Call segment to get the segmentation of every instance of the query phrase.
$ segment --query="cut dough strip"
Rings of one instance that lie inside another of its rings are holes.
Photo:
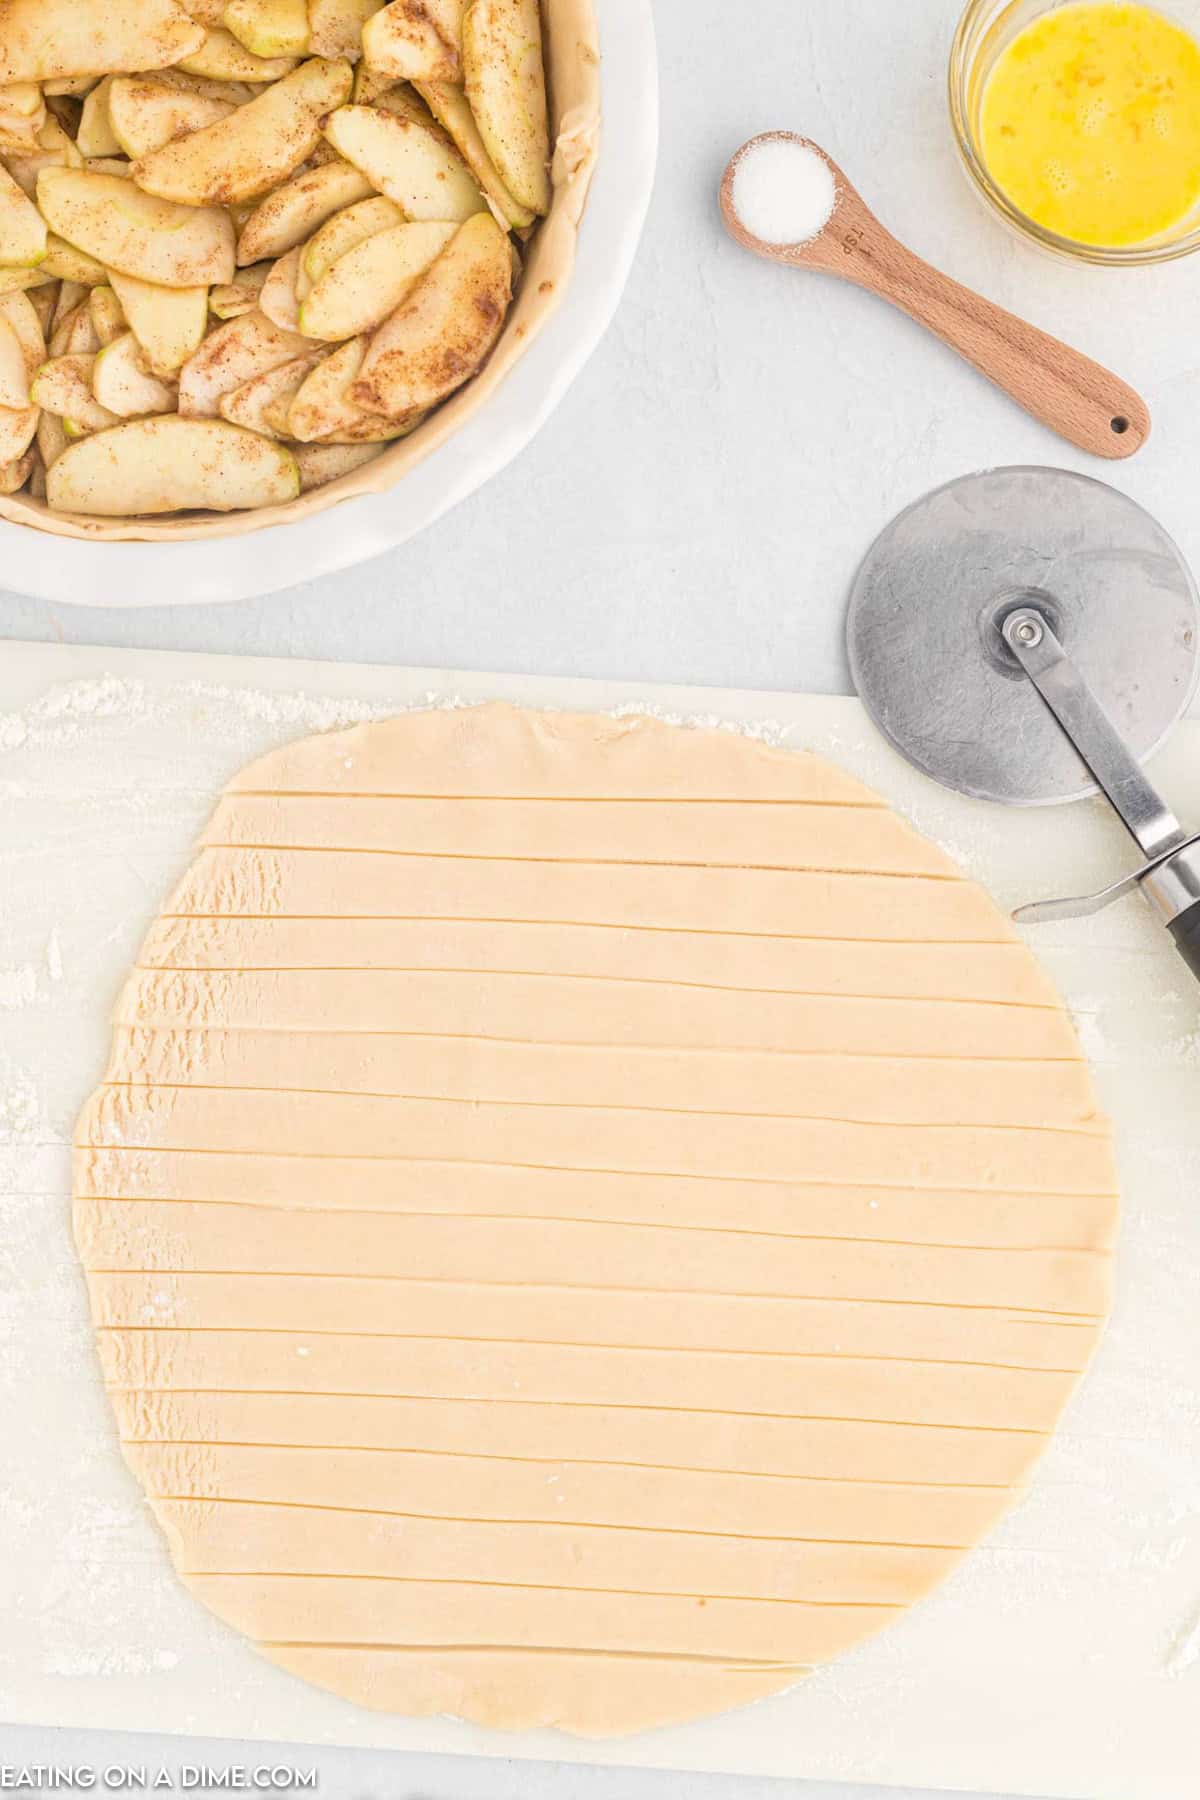
[[[507,1103],[544,1103],[749,1116],[824,1116],[909,1123],[932,1119],[1003,1126],[1026,1120],[1031,1126],[1102,1130],[1087,1069],[1074,1062],[814,1056],[799,1070],[792,1061],[769,1054],[656,1050],[617,1045],[544,1047],[472,1039],[271,1031],[154,1031],[118,1026],[106,1078],[109,1082],[311,1091]]]
[[[361,796],[247,795],[239,793],[223,797],[202,838],[214,848],[285,848],[539,862],[826,871],[918,876],[957,881],[964,879],[944,853],[893,814],[870,807],[762,803],[751,807],[703,802],[680,804],[647,802],[393,799]]]
[[[391,1515],[375,1516],[368,1533],[355,1512],[210,1501],[158,1500],[154,1506],[182,1574],[254,1574],[280,1564],[318,1575],[487,1582],[493,1570],[503,1567],[513,1585],[621,1590],[630,1586],[649,1595],[698,1595],[823,1603],[906,1604],[951,1570],[967,1546],[904,1546],[745,1538],[599,1527],[573,1521],[501,1522],[460,1517],[441,1519]]]
[[[739,1410],[749,1415],[879,1421],[1023,1433],[1051,1430],[1074,1385],[1074,1373],[881,1359],[796,1357],[686,1351],[669,1352],[523,1343],[479,1345],[456,1340],[310,1336],[299,1373],[297,1347],[285,1334],[100,1328],[97,1337],[106,1380],[114,1387],[177,1390],[202,1384],[269,1392],[296,1390],[343,1394],[493,1400],[519,1394],[528,1402],[616,1408],[629,1406],[721,1412]]]
[[[605,1294],[602,1304],[581,1305],[578,1293],[543,1289],[529,1298],[521,1290],[457,1283],[397,1283],[391,1278],[182,1273],[169,1275],[96,1271],[88,1279],[95,1322],[101,1326],[286,1332],[302,1338],[319,1333],[471,1340],[746,1351],[764,1354],[876,1356],[955,1361],[961,1358],[962,1320],[953,1308],[791,1300],[748,1301],[693,1294]],[[1091,1324],[1017,1317],[997,1311],[975,1321],[971,1357],[980,1362],[1021,1367],[1081,1370],[1091,1354]]]
[[[883,1516],[897,1540],[957,1542],[969,1528],[978,1533],[1012,1502],[1010,1487],[993,1479],[1000,1464],[1010,1465],[1013,1447],[1002,1434],[830,1421],[792,1421],[628,1409],[606,1413],[517,1403],[451,1403],[303,1396],[118,1391],[114,1396],[130,1465],[152,1495],[350,1507],[367,1495],[379,1510],[450,1517],[470,1509],[470,1494],[487,1491],[489,1515],[517,1520],[571,1516],[601,1524],[690,1530],[828,1539],[875,1538]],[[289,1443],[283,1433],[312,1432],[335,1415],[367,1437],[391,1430],[416,1436],[408,1447],[359,1447],[338,1441]],[[219,1432],[273,1431],[282,1441],[222,1441]],[[144,1441],[147,1432],[166,1428],[172,1439]]]
[[[399,1291],[410,1281],[472,1282],[526,1289],[546,1286],[582,1296],[618,1292],[922,1302],[933,1292],[947,1308],[980,1306],[1075,1316],[1094,1314],[1107,1291],[1109,1257],[1095,1250],[963,1249],[836,1239],[777,1240],[730,1233],[693,1233],[540,1220],[364,1215],[348,1233],[343,1216],[332,1212],[295,1213],[285,1220],[268,1210],[114,1199],[104,1202],[77,1201],[76,1228],[91,1270],[203,1270],[375,1278],[380,1267],[391,1270]]]
[[[82,1123],[82,1136],[98,1144],[322,1156],[332,1144],[368,1144],[365,1157],[434,1160],[450,1147],[455,1163],[506,1162],[514,1153],[526,1164],[551,1167],[594,1166],[641,1175],[689,1175],[785,1181],[798,1175],[854,1182],[871,1178],[881,1133],[887,1133],[888,1160],[895,1179],[958,1186],[976,1181],[1016,1190],[1042,1183],[1056,1193],[1101,1191],[1111,1171],[1110,1140],[1104,1132],[927,1124],[885,1125],[840,1120],[763,1118],[501,1105],[231,1089],[210,1090],[109,1087],[98,1090]]]
[[[701,729],[676,732],[647,717],[533,713],[503,703],[411,713],[349,729],[332,738],[310,735],[250,763],[234,779],[227,792],[340,792],[437,797],[551,797],[638,800],[706,799],[826,802],[877,807],[880,798],[839,768],[810,754],[770,748],[743,734]]]
[[[1005,942],[1008,936],[992,902],[972,882],[915,876],[868,876],[694,867],[685,869],[623,864],[607,866],[598,884],[595,865],[454,859],[313,850],[240,851],[203,848],[166,909],[178,915],[507,919],[779,935],[798,930],[807,937]]]
[[[188,1584],[217,1615],[255,1639],[379,1643],[447,1641],[493,1645],[554,1643],[566,1648],[698,1653],[733,1658],[776,1658],[788,1663],[826,1660],[892,1620],[896,1607],[663,1596],[490,1584],[361,1580],[323,1577],[199,1575]]]
[[[766,1236],[888,1239],[964,1246],[1012,1242],[1032,1248],[1087,1244],[1112,1247],[1114,1197],[1108,1192],[1069,1194],[936,1187],[928,1176],[909,1184],[851,1186],[843,1180],[776,1183],[661,1177],[634,1186],[620,1173],[327,1157],[316,1161],[289,1156],[82,1146],[75,1151],[75,1193],[82,1198],[122,1197],[325,1212],[559,1219],[693,1230],[726,1230]]]
[[[1044,1008],[839,995],[749,994],[683,985],[667,991],[642,984],[597,980],[583,984],[559,977],[370,971],[202,972],[138,971],[131,977],[116,1007],[115,1024],[146,1029],[264,1029],[323,1033],[376,1032],[425,1037],[476,1037],[549,1046],[580,1044],[689,1049],[761,1050],[861,1055],[1059,1060],[1070,1058],[1074,1037],[1067,1015]]]
[[[699,966],[704,985],[742,990],[805,993],[867,992],[887,998],[939,999],[1059,1007],[1045,975],[1020,943],[956,944],[905,944],[653,931],[586,925],[388,919],[191,918],[167,917],[156,920],[140,954],[144,966],[190,970],[473,970],[646,981],[657,987],[696,982]]]

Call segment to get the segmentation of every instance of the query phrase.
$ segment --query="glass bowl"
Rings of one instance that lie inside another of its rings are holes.
[[[1041,226],[1016,206],[992,177],[982,152],[980,125],[984,90],[998,59],[1016,35],[1035,20],[1072,0],[968,0],[956,33],[950,61],[949,84],[950,111],[958,149],[972,187],[1001,219],[1026,240],[1073,260],[1115,267],[1145,266],[1178,259],[1200,248],[1200,205],[1169,230],[1134,246],[1108,247],[1078,242]],[[1152,0],[1155,9],[1200,39],[1200,0]]]

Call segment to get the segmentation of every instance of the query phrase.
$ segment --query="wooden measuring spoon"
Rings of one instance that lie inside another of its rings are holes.
[[[884,228],[837,165],[821,147],[796,133],[776,131],[751,139],[732,157],[720,185],[720,207],[729,234],[744,248],[773,261],[834,275],[881,296],[939,337],[1046,426],[1085,451],[1112,460],[1128,458],[1143,447],[1152,429],[1149,408],[1136,391],[1104,367],[940,273],[905,247]],[[834,177],[836,196],[833,211],[820,233],[805,243],[769,244],[748,230],[738,216],[733,199],[734,180],[740,160],[759,143],[796,142],[824,159]]]

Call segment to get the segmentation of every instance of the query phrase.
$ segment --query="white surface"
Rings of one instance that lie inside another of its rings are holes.
[[[320,1800],[451,1800],[929,1800],[915,1791],[747,1779],[661,1774],[629,1769],[601,1770],[562,1765],[373,1752],[239,1744],[233,1741],[172,1739],[160,1735],[83,1733],[11,1728],[0,1740],[0,1750],[9,1763],[19,1765],[52,1758],[61,1765],[69,1755],[98,1767],[144,1764],[153,1775],[165,1768],[174,1788],[179,1786],[183,1765],[189,1763],[221,1769],[264,1761],[318,1769]],[[954,1800],[944,1793],[937,1800]]]
[[[1194,1800],[1194,1733],[1200,1682],[1200,1406],[1194,1297],[1200,1278],[1200,1120],[1193,1097],[1200,1060],[1200,994],[1146,909],[1135,900],[1093,922],[1043,929],[1036,943],[1074,1008],[1118,1134],[1127,1209],[1117,1314],[1096,1366],[1019,1509],[939,1593],[878,1639],[779,1699],[700,1725],[597,1746],[541,1732],[508,1739],[454,1723],[368,1715],[286,1677],[193,1603],[171,1576],[157,1532],[114,1448],[69,1238],[67,1143],[76,1111],[103,1064],[109,1007],[121,978],[224,780],[249,757],[300,732],[442,695],[607,709],[634,699],[676,716],[717,715],[829,753],[873,783],[1010,904],[1044,890],[1047,868],[1068,889],[1096,887],[1125,859],[1118,829],[1098,803],[1029,816],[958,799],[916,776],[876,739],[856,702],[279,663],[253,664],[16,646],[0,674],[0,826],[8,878],[0,993],[13,1012],[0,1074],[0,1204],[4,1215],[7,1405],[6,1538],[0,1613],[0,1712],[18,1722],[163,1729],[635,1766],[1052,1793],[1074,1800]],[[1168,797],[1183,800],[1200,778],[1200,726],[1188,723],[1156,765]]]
[[[1156,434],[1138,459],[1103,474],[1154,510],[1200,568],[1195,462],[1200,370],[1193,343],[1200,310],[1200,258],[1151,271],[1109,272],[1061,264],[1010,237],[969,192],[958,167],[946,119],[943,78],[959,0],[760,0],[732,10],[725,0],[657,0],[663,130],[654,203],[626,297],[600,349],[530,448],[500,476],[415,541],[344,576],[317,580],[257,603],[124,613],[2,598],[0,636],[597,676],[845,693],[842,617],[851,577],[872,536],[903,506],[935,484],[993,462],[1051,462],[1095,473],[1098,465],[1054,440],[913,327],[865,295],[756,262],[724,239],[712,199],[725,160],[744,138],[778,125],[810,132],[829,147],[891,226],[950,272],[1112,364],[1144,390],[1156,413]],[[553,1769],[332,1751],[318,1757],[329,1800],[768,1800],[867,1800],[867,1790]],[[129,1746],[108,1733],[0,1730],[0,1757],[120,1757]],[[1125,1800],[1160,1800],[1139,1783]],[[11,1042],[13,1021],[0,1016],[0,1041]]]
[[[831,692],[848,689],[839,626],[852,574],[874,534],[902,507],[932,486],[986,464],[1052,462],[1109,478],[1155,512],[1200,569],[1196,452],[1200,399],[1200,256],[1165,268],[1116,272],[1064,264],[1013,239],[966,187],[945,114],[945,71],[958,0],[745,0],[656,0],[663,121],[655,200],[626,297],[602,345],[534,444],[498,478],[398,553],[253,605],[125,615],[19,602],[0,603],[0,631],[8,636],[629,678]],[[1111,364],[1148,394],[1156,433],[1140,457],[1111,469],[1062,445],[937,344],[868,294],[754,259],[727,240],[716,216],[715,189],[728,155],[750,135],[778,125],[808,131],[832,152],[888,224],[949,271]]]
[[[299,579],[342,571],[405,542],[486,482],[522,451],[557,405],[608,327],[628,275],[650,195],[657,139],[658,102],[651,0],[596,0],[603,58],[603,144],[580,235],[576,267],[562,303],[486,405],[396,485],[382,494],[356,499],[292,524],[238,537],[177,544],[101,544],[55,538],[0,520],[0,563],[15,586],[55,601],[70,595],[80,603],[104,606],[112,594],[127,606],[223,601],[270,593]]]

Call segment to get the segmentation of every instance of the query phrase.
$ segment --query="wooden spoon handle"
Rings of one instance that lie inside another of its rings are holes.
[[[1111,371],[942,274],[907,249],[871,217],[869,229],[840,233],[842,252],[835,271],[843,277],[880,295],[938,336],[1045,425],[1086,452],[1112,460],[1128,458],[1142,448],[1152,429],[1149,409],[1139,394]]]

